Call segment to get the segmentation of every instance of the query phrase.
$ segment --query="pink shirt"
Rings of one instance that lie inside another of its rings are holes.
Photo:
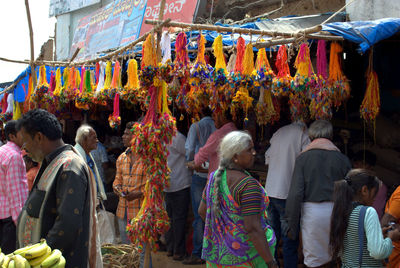
[[[200,165],[207,161],[209,161],[208,175],[217,169],[219,165],[218,148],[221,141],[225,135],[232,131],[237,130],[236,126],[231,122],[227,123],[220,128],[213,132],[209,137],[205,145],[199,149],[198,153],[194,156],[194,161],[196,165]]]
[[[26,200],[28,195],[28,188],[25,164],[21,153],[21,149],[14,143],[8,140],[7,144],[0,147],[0,219],[4,219],[11,216],[14,222],[16,223],[19,215]]]

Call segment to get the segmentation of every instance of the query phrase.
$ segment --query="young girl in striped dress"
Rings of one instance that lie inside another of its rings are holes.
[[[377,213],[372,205],[381,182],[370,172],[362,169],[352,169],[346,176],[344,180],[337,181],[335,184],[333,197],[334,205],[331,218],[330,247],[333,255],[333,259],[341,258],[342,263],[342,267],[383,267],[383,260],[391,254],[393,246],[391,242],[400,239],[400,232],[395,228],[386,227],[382,228],[381,227]]]

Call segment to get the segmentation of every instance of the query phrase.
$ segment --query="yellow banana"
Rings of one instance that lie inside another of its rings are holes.
[[[4,259],[3,264],[2,262],[2,267],[3,267],[7,268],[9,264],[10,260],[11,262],[10,254],[9,254],[5,256]]]
[[[8,268],[16,268],[15,265],[15,261],[14,260],[10,260],[9,265],[8,263]]]
[[[35,243],[37,244],[27,246],[16,250],[12,253],[16,255],[18,255],[16,254],[20,255],[25,252],[34,248],[40,245],[40,243]]]
[[[24,268],[26,267],[26,263],[28,263],[29,267],[30,267],[30,266],[27,260],[23,257],[19,255],[15,255],[13,258],[15,265],[16,268]]]
[[[29,260],[35,258],[39,257],[43,255],[47,252],[47,248],[48,246],[45,240],[42,240],[38,247],[34,247],[20,254],[22,256]]]
[[[62,255],[61,251],[57,249],[54,249],[49,257],[46,258],[41,264],[41,268],[46,268],[51,266],[57,263],[61,257]]]
[[[2,265],[2,262],[3,264],[5,258],[5,254],[1,252],[0,253],[0,265]]]
[[[61,254],[61,256],[58,262],[55,267],[58,268],[64,268],[66,264],[66,260]]]
[[[50,256],[51,252],[52,252],[50,247],[48,245],[46,251],[42,256],[32,259],[29,260],[29,264],[32,266],[37,266],[41,264],[46,258]]]

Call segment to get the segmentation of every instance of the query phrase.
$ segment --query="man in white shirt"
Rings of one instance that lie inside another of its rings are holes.
[[[273,135],[270,141],[270,146],[265,155],[265,164],[268,165],[268,171],[265,188],[270,200],[268,211],[269,218],[271,226],[274,230],[277,238],[277,245],[281,237],[283,240],[283,251],[284,267],[297,267],[297,256],[298,240],[291,240],[282,233],[282,221],[284,217],[286,200],[289,190],[296,158],[301,152],[310,142],[307,132],[306,125],[300,121],[296,121],[277,130]]]

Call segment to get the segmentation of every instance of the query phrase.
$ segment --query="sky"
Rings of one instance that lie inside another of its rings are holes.
[[[11,0],[13,1],[0,0],[0,34],[1,38],[0,45],[0,57],[17,60],[30,60],[30,49],[29,32],[25,4],[25,0]],[[48,40],[50,36],[54,37],[54,31],[56,19],[53,17],[49,19],[49,4],[50,0],[29,0],[30,9],[33,31],[35,60],[39,55],[42,44]],[[28,65],[24,64],[18,64],[0,61],[0,82],[6,82],[13,81],[21,72],[25,70]]]

